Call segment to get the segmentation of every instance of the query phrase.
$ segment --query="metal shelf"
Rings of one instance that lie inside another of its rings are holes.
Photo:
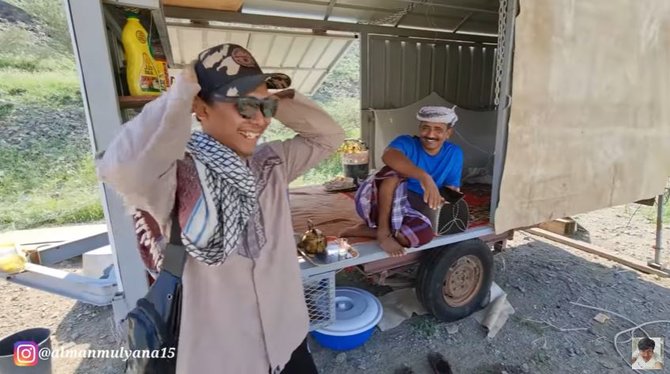
[[[115,75],[117,82],[117,89],[120,96],[127,95],[123,82],[117,80],[121,79],[124,63],[123,48],[121,44],[121,33],[126,21],[125,8],[140,8],[140,21],[149,34],[153,35],[152,40],[156,40],[156,36],[161,45],[165,57],[169,67],[174,67],[174,62],[171,45],[169,39],[165,17],[163,10],[158,0],[127,0],[121,1],[109,0],[105,0],[103,8],[104,19],[109,31],[109,46],[112,52]]]
[[[148,9],[160,9],[160,0],[103,0],[103,3],[117,6],[122,7],[130,7]]]
[[[348,267],[367,263],[388,258],[388,256],[381,248],[376,241],[370,241],[351,245],[360,253],[357,258],[340,261],[325,265],[315,266],[301,258],[298,260],[302,276],[307,277],[332,271],[336,271]],[[469,229],[461,233],[437,237],[429,243],[419,248],[409,248],[406,253],[412,253],[428,249],[458,242],[475,238],[480,238],[489,235],[494,234],[494,229],[488,225]]]
[[[142,107],[160,96],[120,96],[119,99],[119,106],[121,109],[138,108]]]

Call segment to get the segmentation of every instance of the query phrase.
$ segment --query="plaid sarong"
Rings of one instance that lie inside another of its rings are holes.
[[[412,247],[418,247],[427,243],[433,239],[434,235],[431,224],[429,219],[419,212],[412,208],[407,198],[407,186],[406,179],[390,168],[386,166],[374,175],[368,177],[360,186],[355,196],[355,201],[357,214],[364,220],[369,227],[377,229],[378,220],[378,194],[379,186],[383,180],[392,177],[399,177],[401,180],[394,193],[390,221],[390,226],[393,234],[400,233],[407,238]]]

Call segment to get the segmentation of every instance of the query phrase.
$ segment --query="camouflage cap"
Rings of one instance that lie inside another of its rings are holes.
[[[201,89],[199,96],[207,101],[214,100],[218,97],[238,97],[246,95],[264,82],[269,89],[283,89],[289,87],[291,83],[290,77],[284,74],[278,73],[267,74],[263,73],[253,56],[242,46],[234,44],[222,44],[203,51],[199,54],[194,67]]]

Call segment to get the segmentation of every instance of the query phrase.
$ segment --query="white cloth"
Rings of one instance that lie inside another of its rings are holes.
[[[453,127],[458,120],[458,117],[455,111],[456,106],[450,109],[444,106],[424,106],[417,112],[416,118],[420,121],[449,124]]]
[[[655,369],[657,364],[663,362],[659,360],[659,356],[655,353],[652,358],[648,361],[645,362],[642,358],[643,357],[638,356],[636,360],[632,365],[633,370],[634,369]]]
[[[401,324],[404,320],[411,318],[413,314],[422,315],[428,313],[417,298],[414,288],[405,288],[393,291],[379,298],[383,308],[383,313],[382,318],[377,325],[381,331],[386,331],[396,327]]]
[[[510,315],[515,313],[515,310],[511,304],[507,299],[507,294],[493,281],[490,291],[490,297],[488,305],[483,309],[472,315],[480,324],[486,328],[488,332],[487,335],[488,338],[494,338],[506,323]]]

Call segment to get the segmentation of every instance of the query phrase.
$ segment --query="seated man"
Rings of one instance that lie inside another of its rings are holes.
[[[454,110],[444,107],[422,107],[417,114],[419,122],[419,136],[402,135],[393,140],[384,152],[382,159],[386,166],[362,183],[355,197],[357,214],[366,222],[355,227],[342,232],[340,236],[359,236],[376,238],[383,250],[391,256],[403,256],[406,247],[418,247],[431,241],[434,235],[429,219],[411,207],[407,199],[407,190],[420,194],[427,205],[435,210],[444,203],[439,189],[445,187],[458,191],[460,187],[460,182],[463,163],[463,153],[459,146],[448,142],[458,118]]]

